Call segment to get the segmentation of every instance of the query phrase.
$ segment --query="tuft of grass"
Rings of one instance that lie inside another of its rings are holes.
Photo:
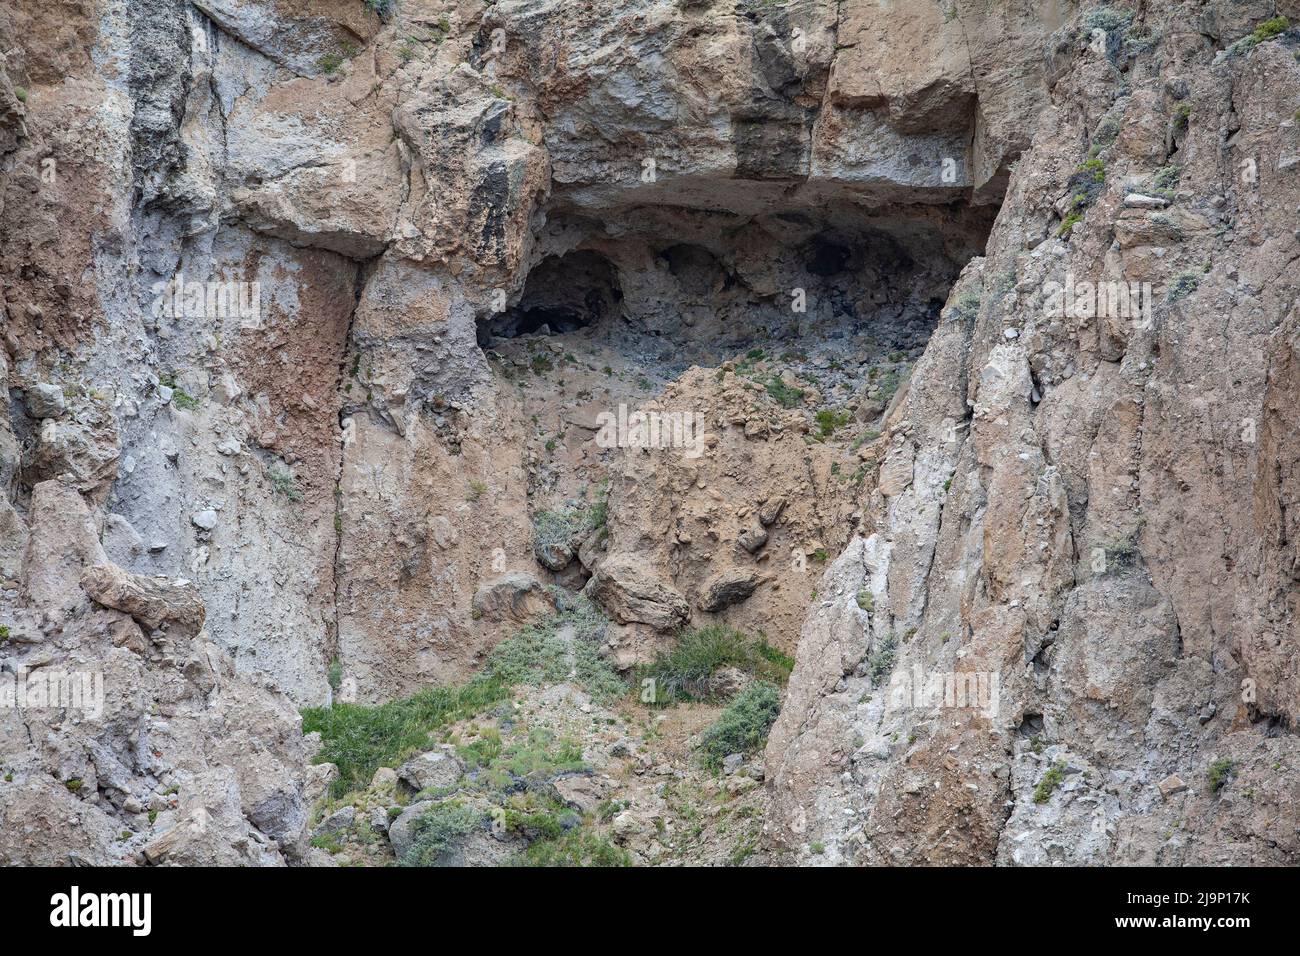
[[[774,669],[768,672],[777,679],[779,683],[783,683],[787,680],[795,665],[795,658],[770,645],[766,639],[762,637],[756,647],[758,654]]]
[[[709,679],[716,670],[725,666],[734,666],[773,682],[784,682],[793,667],[793,660],[763,641],[757,643],[740,631],[722,624],[710,624],[684,633],[674,648],[666,652],[660,652],[652,663],[637,670],[637,682],[654,681],[655,695],[654,706],[668,706],[680,700],[708,699],[711,695]]]
[[[1113,143],[1117,138],[1121,130],[1121,123],[1119,117],[1107,114],[1099,123],[1092,137],[1094,145],[1104,147]]]
[[[537,841],[509,861],[510,865],[537,867],[624,867],[633,865],[629,854],[603,837],[575,828],[557,838]]]
[[[1107,6],[1102,5],[1087,11],[1082,18],[1082,25],[1085,31],[1090,32],[1095,29],[1100,29],[1108,32],[1119,29],[1126,28],[1134,15],[1130,12],[1115,10]]]
[[[1156,194],[1170,200],[1174,199],[1174,191],[1178,184],[1181,174],[1181,168],[1176,165],[1167,165],[1156,170],[1151,179],[1153,190]]]
[[[488,486],[483,481],[475,479],[469,482],[466,493],[466,500],[470,502],[475,502],[481,499],[484,493],[486,493]]]
[[[7,625],[0,625],[0,641],[7,641],[11,635],[11,628]]]
[[[272,466],[268,471],[268,476],[274,492],[283,494],[292,502],[299,502],[303,500],[303,493],[297,485],[291,472],[287,467],[279,466]]]
[[[1276,38],[1286,32],[1290,27],[1290,22],[1286,16],[1275,16],[1258,24],[1251,35],[1256,44]]]
[[[1166,290],[1166,301],[1171,303],[1179,300],[1191,294],[1199,287],[1200,273],[1194,270],[1187,270],[1176,276]]]
[[[332,690],[337,693],[341,686],[343,675],[343,669],[340,661],[336,655],[330,662],[327,673],[327,681]]]
[[[948,315],[950,320],[966,322],[974,319],[978,314],[981,304],[981,296],[973,291],[967,291],[960,294],[949,309]]]
[[[29,95],[27,89],[21,86],[15,86],[13,89],[15,97],[22,103],[26,103]]]
[[[1157,47],[1160,41],[1160,34],[1146,28],[1132,28],[1126,32],[1124,40],[1124,50],[1132,58],[1149,52]]]
[[[338,766],[340,775],[331,787],[331,795],[337,797],[367,786],[375,771],[382,766],[395,766],[410,755],[429,749],[429,734],[439,728],[479,713],[508,697],[508,685],[493,676],[480,676],[461,686],[426,688],[411,696],[376,706],[337,703],[330,707],[303,708],[303,733],[320,731],[323,746],[315,762],[331,762]]]
[[[856,602],[860,609],[869,612],[874,611],[874,595],[868,590],[864,589],[858,591],[856,597]]]
[[[1081,222],[1084,217],[1082,213],[1077,211],[1072,211],[1066,216],[1058,230],[1058,236],[1065,237],[1077,223]]]
[[[1047,802],[1063,781],[1067,764],[1062,760],[1056,760],[1036,785],[1033,795],[1034,802],[1039,804]]]
[[[1242,55],[1264,42],[1278,38],[1291,28],[1288,18],[1281,16],[1275,16],[1258,24],[1252,33],[1240,39],[1216,55],[1212,65],[1218,65],[1226,59]]]
[[[1081,163],[1067,183],[1073,193],[1070,206],[1057,234],[1062,237],[1066,236],[1075,225],[1083,220],[1086,209],[1094,202],[1104,188],[1107,176],[1104,162],[1100,157],[1092,156]]]
[[[709,769],[718,770],[726,756],[733,753],[751,754],[764,746],[771,727],[780,711],[780,693],[776,686],[765,681],[755,681],[744,688],[724,710],[717,720],[702,733],[699,749],[703,762]]]
[[[803,389],[787,385],[778,375],[771,375],[765,385],[765,389],[768,395],[782,407],[788,409],[793,408],[803,401],[805,393]]]
[[[1226,757],[1212,762],[1209,766],[1207,773],[1209,783],[1212,793],[1218,793],[1235,775],[1234,762]]]
[[[897,640],[895,636],[891,634],[869,655],[867,664],[873,685],[879,685],[883,679],[889,675],[894,665],[896,656]]]
[[[199,400],[185,392],[176,382],[174,374],[159,379],[159,384],[172,390],[171,404],[178,408],[189,411],[199,408],[200,404]]]
[[[845,409],[838,412],[828,409],[822,409],[816,412],[814,418],[818,427],[817,436],[823,440],[828,439],[833,435],[836,429],[852,422],[852,414]]]

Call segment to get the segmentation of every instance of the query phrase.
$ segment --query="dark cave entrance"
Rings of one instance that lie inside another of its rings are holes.
[[[968,260],[983,253],[997,208],[958,202],[946,204],[907,203],[867,207],[847,200],[806,206],[783,205],[759,214],[668,205],[587,208],[561,202],[546,211],[523,286],[501,312],[480,311],[477,324],[479,345],[514,360],[512,341],[535,352],[546,339],[603,344],[643,368],[651,381],[668,381],[692,365],[714,367],[761,348],[812,383],[839,392],[870,373],[891,381],[919,357],[939,321],[949,290]],[[874,368],[887,359],[894,368]]]
[[[534,334],[565,334],[614,320],[618,317],[623,297],[616,268],[606,257],[594,251],[583,250],[548,256],[529,272],[523,291],[517,303],[499,314],[490,315],[478,321],[478,339],[481,346],[490,346],[495,339],[507,339]]]

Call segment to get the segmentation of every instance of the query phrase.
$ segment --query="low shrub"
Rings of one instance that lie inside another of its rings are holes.
[[[784,683],[793,667],[793,660],[768,644],[765,640],[755,641],[739,630],[720,624],[710,624],[684,633],[672,650],[658,654],[653,663],[639,669],[637,675],[638,682],[654,681],[654,705],[665,706],[683,700],[708,699],[712,694],[708,679],[717,670],[725,666],[734,666],[775,683]]]
[[[715,770],[720,768],[725,757],[734,753],[750,754],[761,748],[765,743],[771,727],[780,711],[780,692],[776,686],[765,681],[755,681],[744,688],[723,711],[718,720],[707,728],[701,736],[699,751],[706,767]]]
[[[484,817],[481,813],[460,803],[451,801],[432,806],[420,816],[412,826],[413,842],[400,861],[402,866],[433,866],[438,864],[449,850],[463,837],[482,825]]]

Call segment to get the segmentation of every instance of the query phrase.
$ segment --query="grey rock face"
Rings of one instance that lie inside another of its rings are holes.
[[[25,402],[29,414],[36,419],[59,418],[65,411],[65,402],[62,388],[57,385],[46,383],[38,383],[26,393]]]
[[[413,830],[416,822],[425,812],[434,806],[434,801],[426,801],[411,803],[391,823],[388,829],[388,836],[396,856],[399,861],[405,857],[410,850],[415,838]]]
[[[463,766],[455,756],[444,752],[434,751],[419,755],[398,768],[397,773],[400,780],[413,790],[420,791],[432,788],[450,787],[456,783],[463,772]]]

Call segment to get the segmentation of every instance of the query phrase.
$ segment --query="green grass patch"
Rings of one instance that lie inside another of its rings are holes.
[[[554,839],[542,840],[534,843],[510,860],[510,865],[536,867],[624,867],[632,865],[631,857],[626,851],[618,847],[605,838],[587,831],[574,829]]]
[[[755,681],[744,688],[724,710],[717,720],[702,733],[699,748],[700,755],[706,767],[715,770],[720,768],[725,757],[733,753],[751,754],[764,745],[771,727],[780,711],[780,694],[776,685],[763,681]]]
[[[766,393],[782,407],[788,409],[793,408],[802,402],[805,394],[803,389],[788,385],[778,375],[772,375],[765,384]]]
[[[320,732],[323,746],[316,762],[330,762],[338,765],[340,776],[331,787],[331,795],[337,797],[367,786],[375,771],[382,766],[394,767],[411,755],[430,749],[430,733],[444,726],[474,715],[509,696],[509,685],[494,677],[479,677],[461,686],[426,688],[409,697],[373,707],[356,704],[336,704],[331,707],[303,708],[303,733]]]
[[[520,781],[539,783],[548,782],[560,774],[582,772],[590,769],[583,760],[581,746],[574,740],[558,737],[548,727],[538,726],[530,729],[526,738],[503,747],[499,734],[494,732],[471,744],[458,748],[458,755],[466,765],[468,773],[472,773],[477,788],[492,791],[505,791]]]
[[[299,502],[303,500],[303,493],[296,483],[293,474],[287,467],[273,466],[268,469],[268,478],[275,493],[283,494],[292,502]]]
[[[366,787],[379,766],[395,767],[408,757],[431,748],[430,735],[438,729],[473,716],[509,698],[512,685],[556,683],[573,679],[597,699],[605,703],[626,695],[628,687],[598,654],[598,640],[608,622],[586,598],[560,596],[561,610],[494,647],[484,672],[463,685],[426,688],[411,696],[376,706],[337,703],[331,707],[303,708],[303,733],[320,732],[323,746],[316,762],[335,762],[341,775],[330,788],[334,798]],[[493,748],[490,736],[469,746],[479,751],[461,753],[472,766],[490,767],[501,754],[499,735]],[[565,639],[559,632],[571,624],[572,639]]]
[[[1284,16],[1276,16],[1259,23],[1251,35],[1255,42],[1259,43],[1276,38],[1288,30],[1290,26],[1288,18]]]
[[[785,683],[795,666],[795,658],[770,645],[765,638],[761,638],[756,646],[757,654],[773,668],[767,673],[781,683]]]
[[[873,685],[879,685],[892,671],[896,658],[897,638],[892,634],[879,644],[871,653],[868,658],[868,665]]]
[[[817,427],[817,436],[823,440],[828,439],[833,435],[837,428],[843,427],[852,421],[852,414],[846,410],[836,411],[829,409],[821,409],[814,416]]]
[[[1207,773],[1209,784],[1212,792],[1217,793],[1235,776],[1234,762],[1226,757],[1210,763]]]
[[[1038,804],[1047,802],[1063,781],[1067,764],[1061,760],[1056,760],[1036,785],[1033,795],[1034,802]]]
[[[579,596],[556,613],[523,629],[515,637],[496,645],[488,659],[487,672],[505,685],[520,684],[540,685],[573,679],[580,683],[598,700],[608,702],[627,694],[627,686],[598,654],[598,643],[608,622],[596,607],[583,597]],[[569,626],[573,628],[573,638],[567,641],[561,632]]]
[[[654,700],[649,702],[656,706],[667,706],[682,700],[702,700],[710,698],[709,678],[718,669],[725,666],[734,666],[777,684],[785,681],[793,667],[793,660],[768,644],[765,640],[756,641],[740,631],[722,624],[710,624],[684,633],[670,651],[659,653],[654,661],[638,670],[637,679],[643,688],[647,680],[654,681]]]

